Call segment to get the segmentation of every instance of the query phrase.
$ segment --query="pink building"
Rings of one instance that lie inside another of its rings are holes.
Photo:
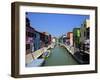
[[[34,28],[33,28],[29,26],[27,26],[26,29],[26,54],[28,54],[34,51],[34,30],[35,32]]]
[[[67,40],[69,41],[69,45],[72,46],[73,46],[73,32],[68,32],[67,35]]]

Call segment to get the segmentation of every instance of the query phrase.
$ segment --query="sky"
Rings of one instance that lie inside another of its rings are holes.
[[[73,28],[77,28],[81,27],[81,25],[84,21],[85,19],[89,19],[89,15],[84,15],[70,14],[59,14],[51,13],[53,14],[49,13],[41,13],[27,12],[26,16],[28,17],[30,21],[31,27],[36,28],[34,29],[40,32],[46,32],[52,35],[52,36],[59,37],[62,35],[66,34],[68,32],[72,32],[73,30]]]

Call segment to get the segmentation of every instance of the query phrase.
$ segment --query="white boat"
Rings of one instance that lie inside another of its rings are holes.
[[[41,58],[42,59],[35,59],[31,62],[27,64],[26,63],[26,67],[38,67],[42,65],[45,60]]]

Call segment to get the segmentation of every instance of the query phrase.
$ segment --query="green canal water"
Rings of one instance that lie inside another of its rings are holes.
[[[65,48],[61,47],[59,45],[55,47],[55,48],[51,50],[51,54],[50,55],[46,60],[44,64],[44,66],[53,66],[66,65],[77,65],[78,63],[77,62]]]

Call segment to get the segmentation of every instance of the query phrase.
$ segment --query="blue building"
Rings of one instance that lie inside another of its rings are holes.
[[[34,40],[34,51],[38,50],[39,48],[40,50],[40,33],[37,31],[35,31]]]

